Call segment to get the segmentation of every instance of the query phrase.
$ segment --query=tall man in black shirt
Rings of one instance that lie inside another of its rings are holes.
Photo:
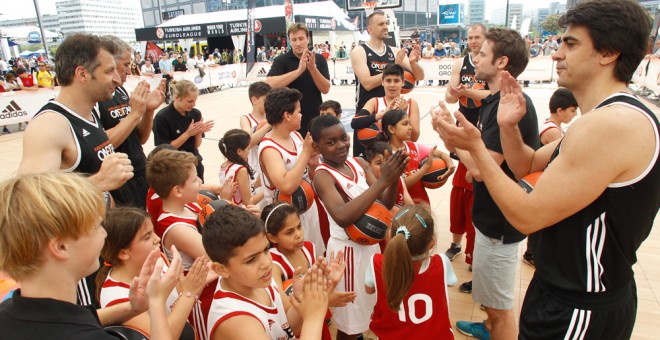
[[[289,87],[299,90],[303,95],[301,102],[302,122],[299,131],[304,138],[307,132],[309,122],[320,115],[320,106],[322,102],[322,93],[327,94],[330,89],[330,77],[327,62],[322,55],[308,49],[309,39],[308,29],[305,24],[297,23],[289,27],[287,33],[291,47],[289,51],[275,58],[265,81],[273,88]]]
[[[132,48],[127,43],[115,36],[105,36],[101,39],[106,43],[115,45],[116,51],[114,56],[117,70],[120,76],[121,85],[117,86],[112,99],[98,103],[101,121],[110,141],[117,151],[127,154],[134,168],[134,177],[118,189],[111,192],[116,204],[137,207],[146,208],[146,198],[148,187],[146,180],[146,158],[143,151],[142,146],[149,138],[153,121],[154,110],[164,102],[164,79],[161,83],[160,87],[150,92],[149,85],[146,81],[141,81],[134,90],[131,98],[122,85],[126,82],[127,75],[130,75],[130,68]]]
[[[519,244],[526,236],[514,229],[494,202],[482,179],[480,168],[469,152],[449,140],[445,140],[445,145],[456,153],[473,177],[474,202],[472,212],[472,219],[476,230],[473,263],[473,300],[485,307],[488,319],[482,323],[459,321],[456,326],[462,333],[479,338],[486,338],[489,332],[492,339],[515,339],[517,332],[513,312],[515,272],[519,263],[517,257]],[[486,39],[474,60],[476,79],[486,81],[491,94],[483,99],[477,124],[479,139],[485,147],[485,153],[496,166],[510,179],[516,179],[504,157],[498,122],[498,106],[500,102],[500,77],[507,72],[516,77],[527,67],[529,53],[527,45],[519,33],[509,29],[493,28],[486,33]],[[520,97],[526,97],[526,103],[521,110],[521,119],[518,125],[522,135],[521,142],[533,150],[539,148],[538,122],[534,106],[529,98],[520,92]],[[473,126],[467,119],[459,125],[469,124]],[[443,111],[447,116],[449,111],[443,106]]]
[[[660,205],[659,123],[657,117],[629,92],[628,85],[633,73],[645,55],[651,25],[647,12],[634,0],[600,0],[579,3],[560,18],[560,24],[567,28],[558,51],[552,57],[557,62],[558,84],[573,91],[583,116],[573,124],[564,137],[536,151],[523,145],[517,126],[524,103],[519,85],[507,75],[502,78],[502,96],[498,117],[505,159],[518,178],[534,171],[545,170],[529,196],[518,188],[487,155],[487,150],[478,137],[478,131],[459,114],[458,118],[465,127],[457,128],[437,119],[438,130],[445,140],[470,152],[492,197],[513,226],[524,233],[536,233],[539,243],[535,251],[536,271],[526,294],[521,313],[520,339],[546,339],[569,338],[592,339],[629,339],[635,322],[637,303],[636,289],[632,267],[636,260],[636,251],[649,234]],[[616,162],[612,162],[612,155],[616,155]]]

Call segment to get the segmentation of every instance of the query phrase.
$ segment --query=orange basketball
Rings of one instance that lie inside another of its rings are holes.
[[[217,195],[210,190],[204,189],[203,189],[198,192],[197,204],[198,203],[200,207],[204,207],[207,204],[211,202],[219,199]]]
[[[416,80],[412,73],[408,72],[409,71],[404,71],[404,84],[401,91],[402,94],[406,94],[410,92],[414,89],[416,82]]]
[[[206,221],[210,216],[210,215],[221,207],[227,205],[231,205],[233,204],[223,199],[218,199],[211,202],[203,206],[199,214],[198,213],[197,225],[200,230],[202,229]]]
[[[281,201],[286,202],[292,205],[297,208],[300,213],[306,212],[312,205],[315,197],[315,193],[311,185],[307,180],[303,179],[301,183],[297,189],[290,195],[283,194],[279,190],[275,190],[274,195],[274,201]]]
[[[425,188],[433,189],[438,188],[442,186],[447,182],[447,177],[443,180],[438,180],[438,177],[444,174],[449,170],[446,164],[442,159],[438,158],[433,158],[433,162],[430,168],[422,178],[421,180],[422,184]],[[425,164],[429,157],[425,157],[420,163],[420,168]]]
[[[540,172],[535,172],[527,175],[522,178],[518,183],[518,185],[522,187],[525,191],[527,193],[531,193],[533,190],[538,180],[543,173],[543,171],[538,171]]]
[[[358,130],[357,135],[359,141],[362,145],[366,146],[376,141],[378,135],[381,131],[382,126],[380,121],[370,125],[369,127]]]
[[[345,228],[346,232],[350,239],[359,244],[364,245],[371,245],[376,244],[385,238],[388,229],[391,224],[393,213],[377,200],[369,207],[363,216],[352,224]]]
[[[290,279],[283,281],[283,283],[282,284],[285,295],[290,296],[293,292],[293,280],[291,279]]]
[[[480,107],[481,105],[481,100],[476,99],[472,99],[465,96],[459,98],[460,104],[465,107],[469,107],[468,105],[468,101],[472,101],[474,103],[474,107]],[[481,83],[477,82],[476,82],[472,85],[471,89],[472,89],[476,90],[485,89],[485,85]]]

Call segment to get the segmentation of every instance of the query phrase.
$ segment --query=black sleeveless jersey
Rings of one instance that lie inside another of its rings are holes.
[[[476,73],[473,62],[472,63],[470,52],[463,59],[463,61],[460,72],[460,83],[465,85],[471,89],[488,89],[487,83],[480,80],[476,80]],[[474,100],[467,97],[459,98],[459,111],[464,114],[469,121],[474,125],[476,125],[478,120],[479,110],[481,106],[481,100]]]
[[[623,105],[636,109],[653,123],[655,135],[655,150],[653,158],[647,168],[639,177],[624,183],[611,183],[597,199],[582,210],[552,226],[538,231],[538,248],[533,250],[536,267],[535,277],[556,294],[573,300],[587,296],[591,302],[598,298],[605,299],[630,282],[633,278],[632,265],[637,262],[636,251],[649,234],[660,205],[660,163],[658,157],[660,146],[659,132],[660,125],[655,115],[636,98],[629,94],[616,94],[603,101],[597,108],[613,105]],[[560,154],[561,148],[561,141],[551,158],[551,162]]]
[[[365,51],[367,64],[371,76],[381,74],[386,65],[391,63],[395,63],[395,56],[392,50],[389,46],[385,45],[385,51],[381,54],[376,53],[367,43],[362,45]],[[367,91],[362,85],[358,79],[356,79],[356,112],[360,110],[366,103],[370,99],[376,97],[383,97],[385,94],[383,86],[378,86],[370,91]]]
[[[100,119],[104,128],[108,130],[115,127],[127,116],[131,113],[131,108],[129,104],[129,96],[126,90],[122,87],[117,87],[112,99],[98,103],[99,107]],[[134,168],[134,172],[136,176],[145,173],[146,169],[146,157],[143,151],[142,144],[137,129],[134,129],[122,144],[116,147],[117,152],[126,153],[131,161],[131,164]]]
[[[108,155],[114,152],[114,148],[107,136],[95,108],[92,112],[93,122],[82,117],[61,103],[52,100],[45,104],[40,110],[35,117],[44,112],[51,111],[58,113],[68,120],[76,145],[78,157],[73,166],[65,171],[69,171],[90,174],[95,174],[100,170],[103,159]]]

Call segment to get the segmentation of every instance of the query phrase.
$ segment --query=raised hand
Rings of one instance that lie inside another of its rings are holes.
[[[516,79],[510,75],[507,71],[503,71],[501,76],[500,83],[500,100],[497,115],[497,120],[499,125],[505,127],[512,127],[518,124],[518,123],[526,113],[526,102],[521,88]]]
[[[214,126],[214,120],[204,121],[203,119],[199,122],[202,123],[202,133],[205,133],[210,131]]]
[[[328,306],[328,300],[327,283],[321,270],[314,264],[308,271],[304,279],[299,281],[303,282],[303,291],[304,299],[300,300],[292,296],[291,298],[291,302],[294,307],[302,317],[305,322],[313,320],[322,321],[325,316]]]
[[[436,122],[437,131],[447,147],[458,148],[469,151],[476,150],[479,145],[483,145],[483,141],[481,139],[481,132],[473,124],[472,125],[462,113],[456,111],[455,116],[459,124],[459,127],[442,119],[437,119]]]
[[[303,53],[300,58],[299,65],[297,69],[298,73],[301,74],[307,69],[307,65],[309,57],[309,53],[310,53],[306,48],[303,52]]]
[[[421,47],[418,43],[416,46],[412,48],[410,55],[408,56],[411,63],[414,62],[418,61],[421,57]]]
[[[146,287],[146,292],[149,298],[149,305],[160,305],[164,304],[178,281],[183,272],[183,268],[181,256],[173,244],[172,249],[173,259],[168,269],[164,274],[162,273],[164,265],[163,258],[158,257]]]
[[[190,293],[195,296],[199,297],[206,284],[206,281],[209,270],[209,259],[205,256],[201,256],[196,258],[187,275],[181,275],[180,282],[180,293]]]
[[[314,52],[308,52],[308,60],[306,66],[307,69],[311,71],[312,70],[316,68],[315,57],[316,59],[316,53]]]
[[[404,61],[407,54],[407,49],[403,48],[400,48],[396,54],[395,59],[395,63],[401,65],[403,64],[403,60]]]
[[[424,163],[419,169],[421,171],[424,173],[425,173],[431,168],[433,161],[435,152],[437,148],[437,146],[433,146],[433,147],[430,151],[429,156],[428,154],[427,159]]]
[[[105,191],[113,190],[120,187],[134,176],[133,170],[133,166],[131,165],[131,161],[125,153],[112,153],[104,157],[100,170],[95,176],[97,180],[99,188]]]
[[[150,253],[142,266],[139,276],[134,278],[133,279],[130,285],[129,292],[129,299],[131,310],[141,313],[147,311],[149,307],[149,300],[146,291],[147,285],[152,274],[156,263],[160,256],[160,252],[159,249],[153,249]]]
[[[329,307],[344,307],[349,303],[354,302],[357,296],[356,292],[343,292],[333,291],[329,293],[328,301]]]
[[[131,108],[131,115],[136,115],[141,119],[147,109],[147,97],[149,93],[149,83],[142,79],[137,85],[130,97],[129,104]]]
[[[162,79],[160,82],[158,87],[153,90],[149,92],[147,99],[146,110],[149,111],[153,111],[157,109],[164,101],[165,97],[165,84],[166,80]]]
[[[410,159],[407,152],[403,150],[396,150],[393,155],[386,160],[381,167],[381,178],[386,184],[390,185],[399,180],[399,178],[403,173]]]

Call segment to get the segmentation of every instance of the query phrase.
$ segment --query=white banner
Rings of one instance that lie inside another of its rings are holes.
[[[350,60],[338,60],[333,63],[328,63],[329,68],[330,72],[329,72],[331,76],[334,74],[333,78],[339,80],[355,80],[355,75]]]
[[[250,82],[265,81],[268,73],[271,67],[271,63],[267,62],[258,62],[254,64],[254,65],[251,71],[247,75],[246,80]]]
[[[647,75],[644,82],[644,86],[651,90],[656,94],[660,94],[660,59],[655,58],[651,59]],[[645,61],[642,61],[642,65],[646,64]]]
[[[52,89],[40,89],[37,91],[25,91],[5,92],[0,94],[0,126],[15,124],[28,121],[51,99],[55,98],[59,92],[59,87]]]
[[[240,64],[229,64],[217,67],[212,67],[209,73],[211,80],[211,84],[214,86],[228,86],[233,87],[237,85],[237,83],[241,81],[245,78],[244,73],[246,69],[246,63],[242,63]]]
[[[519,75],[517,79],[520,81],[551,81],[555,74],[555,68],[554,63],[551,56],[541,56],[537,57],[529,58],[529,62],[523,73]]]
[[[457,59],[451,58],[443,58],[438,60],[432,59],[421,59],[418,63],[424,71],[424,80],[450,80],[452,72],[453,65]]]

